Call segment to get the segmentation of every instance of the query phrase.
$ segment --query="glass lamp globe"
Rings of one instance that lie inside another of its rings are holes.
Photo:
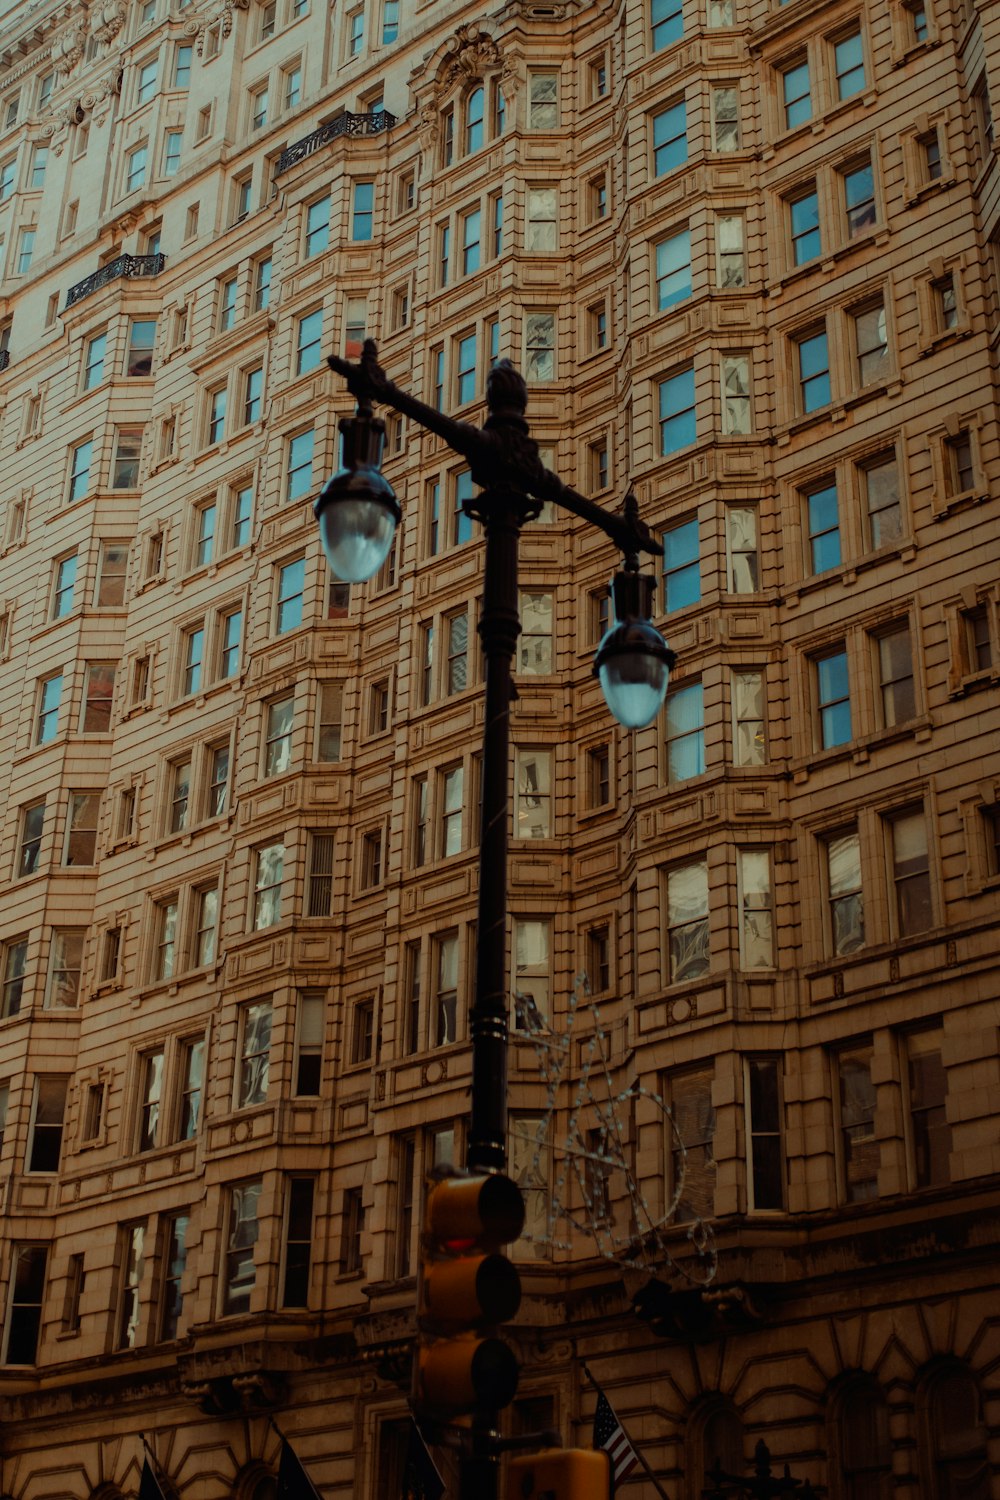
[[[654,579],[631,573],[621,573],[615,576],[612,588],[616,620],[600,642],[595,658],[594,668],[610,712],[623,727],[631,729],[644,728],[654,720],[664,700],[675,655],[649,620],[654,584]]]
[[[343,418],[339,424],[343,439],[342,467],[327,481],[314,506],[325,556],[334,576],[346,582],[363,582],[374,575],[388,556],[401,512],[392,488],[379,468],[385,429],[379,419],[360,413],[353,418]]]

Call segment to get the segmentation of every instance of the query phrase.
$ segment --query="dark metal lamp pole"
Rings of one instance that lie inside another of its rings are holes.
[[[594,666],[613,714],[627,727],[642,727],[652,721],[662,704],[674,655],[649,621],[655,581],[638,573],[640,552],[659,556],[662,549],[639,518],[633,495],[626,499],[624,515],[612,515],[564,484],[542,465],[526,420],[527,386],[507,360],[493,367],[487,382],[488,417],[482,429],[450,418],[399,389],[378,366],[375,343],[368,340],[358,365],[330,356],[328,365],[345,379],[358,404],[356,415],[339,423],[344,439],[344,465],[326,484],[315,505],[325,552],[335,575],[349,582],[373,576],[388,554],[400,512],[391,489],[378,468],[385,425],[371,414],[374,401],[388,405],[444,439],[450,448],[468,460],[473,480],[483,491],[464,506],[485,531],[484,597],[479,629],[485,660],[485,691],[476,973],[470,1024],[472,1052],[471,1120],[466,1163],[471,1173],[503,1172],[506,1163],[508,1002],[506,949],[509,755],[513,660],[520,628],[518,608],[518,545],[521,528],[549,501],[599,527],[624,553],[624,567],[613,580],[614,622],[599,646]],[[497,1414],[484,1412],[473,1427],[472,1453],[462,1463],[461,1500],[493,1500],[497,1492],[497,1454],[490,1438]]]

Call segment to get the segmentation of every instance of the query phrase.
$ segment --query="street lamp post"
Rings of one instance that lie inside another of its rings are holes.
[[[485,662],[485,710],[482,756],[482,794],[475,991],[471,1008],[472,1084],[467,1166],[471,1173],[503,1172],[506,1163],[508,1010],[506,944],[510,726],[513,660],[520,628],[518,609],[518,546],[521,529],[549,501],[600,528],[624,554],[624,565],[613,581],[614,620],[596,652],[595,668],[611,712],[627,728],[650,724],[662,704],[674,655],[649,621],[656,580],[639,573],[639,554],[660,555],[661,548],[639,518],[634,496],[627,497],[623,515],[612,515],[564,484],[542,465],[525,417],[528,387],[508,360],[493,366],[487,381],[488,418],[482,428],[450,418],[401,390],[379,368],[375,343],[368,340],[357,365],[330,356],[328,365],[344,378],[358,405],[354,416],[342,419],[343,467],[327,482],[315,506],[325,553],[333,573],[349,582],[372,577],[388,554],[401,511],[379,467],[385,425],[373,415],[373,402],[386,404],[436,434],[468,461],[472,478],[482,491],[463,508],[483,525],[486,545],[480,634]],[[474,1423],[472,1449],[462,1463],[461,1500],[490,1500],[497,1494],[497,1448],[491,1440],[496,1413],[482,1413]]]

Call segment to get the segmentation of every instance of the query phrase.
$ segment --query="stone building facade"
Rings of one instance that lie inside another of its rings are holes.
[[[376,336],[387,371],[426,400],[478,421],[488,365],[508,355],[527,373],[534,431],[552,469],[609,507],[633,486],[644,518],[665,539],[657,618],[679,662],[658,724],[629,737],[610,723],[591,670],[615,560],[604,541],[567,517],[543,514],[524,535],[510,892],[513,979],[554,1037],[564,1034],[576,975],[590,979],[575,1025],[586,1040],[598,1005],[629,1170],[649,1209],[681,1269],[693,1265],[692,1223],[712,1223],[719,1265],[707,1288],[661,1261],[644,1274],[602,1261],[587,1236],[544,1224],[554,1195],[628,1241],[637,1210],[622,1170],[564,1168],[573,1078],[548,1108],[532,1035],[512,1006],[512,1155],[537,1237],[517,1246],[526,1298],[512,1332],[524,1366],[511,1429],[551,1426],[588,1445],[598,1379],[671,1500],[696,1500],[713,1457],[742,1466],[763,1436],[776,1458],[836,1497],[1000,1498],[1000,1004],[1000,615],[997,349],[1000,336],[1000,171],[990,101],[1000,97],[1000,13],[988,0],[510,0],[485,9],[455,0],[41,1],[10,10],[0,33],[0,736],[0,1204],[0,1491],[18,1500],[134,1494],[146,1439],[179,1497],[261,1500],[272,1490],[279,1424],[328,1500],[399,1494],[421,1181],[434,1162],[460,1158],[470,1079],[466,1019],[475,908],[481,541],[460,508],[470,477],[437,440],[390,418],[385,469],[405,509],[394,555],[375,581],[347,590],[327,577],[308,501],[337,462],[336,421],[351,405],[322,358]],[[640,1472],[619,1493],[655,1493]]]

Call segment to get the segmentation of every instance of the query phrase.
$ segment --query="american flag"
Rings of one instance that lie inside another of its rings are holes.
[[[612,1470],[612,1494],[615,1485],[632,1471],[640,1461],[610,1403],[602,1390],[598,1386],[598,1399],[594,1417],[593,1434],[593,1447],[608,1452]]]

